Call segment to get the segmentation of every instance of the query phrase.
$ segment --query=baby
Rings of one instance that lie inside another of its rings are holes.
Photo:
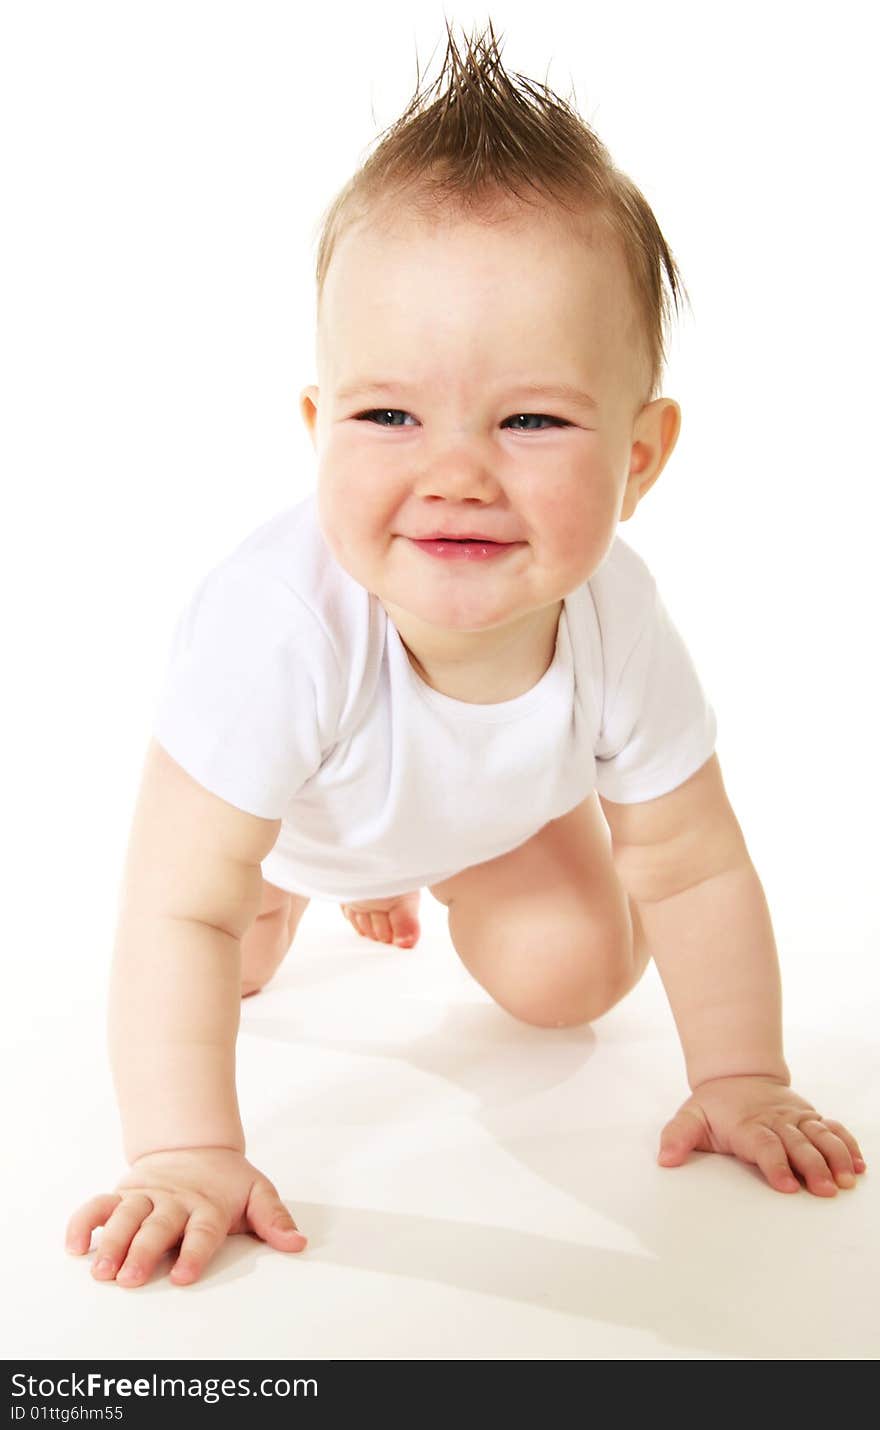
[[[549,91],[503,73],[492,26],[460,56],[451,35],[434,102],[419,94],[327,211],[318,252],[317,375],[300,399],[319,465],[316,493],[264,523],[202,580],[178,622],[133,821],[121,896],[110,993],[110,1050],[130,1169],[112,1193],[93,1197],[69,1219],[67,1249],[86,1253],[93,1228],[104,1227],[93,1275],[129,1286],[145,1284],[162,1256],[180,1245],[170,1276],[179,1285],[196,1281],[228,1234],[251,1231],[282,1252],[306,1245],[272,1181],[247,1160],[234,1079],[241,997],[255,994],[280,966],[310,897],[338,901],[359,934],[406,948],[417,944],[420,889],[446,905],[451,942],[472,975],[512,1017],[550,1029],[590,1023],[620,1002],[655,959],[681,1039],[691,1094],[661,1132],[659,1162],[680,1166],[691,1149],[731,1154],[758,1167],[773,1190],[833,1195],[865,1169],[854,1135],[794,1092],[783,1052],[780,975],[767,901],[721,779],[714,713],[644,561],[616,534],[660,476],[679,436],[680,407],[660,392],[669,288],[677,306],[681,277],[647,202],[579,117]]]

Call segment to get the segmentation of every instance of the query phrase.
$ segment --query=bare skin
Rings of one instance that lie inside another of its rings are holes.
[[[409,948],[414,947],[420,936],[418,913],[420,894],[419,890],[390,898],[340,904],[344,915],[360,935],[384,943],[392,943],[398,947]]]
[[[196,1281],[228,1235],[251,1232],[278,1251],[302,1252],[308,1240],[297,1228],[274,1185],[236,1149],[202,1147],[153,1152],[136,1159],[113,1193],[95,1197],[78,1209],[67,1225],[66,1244],[69,1253],[81,1255],[88,1251],[92,1230],[103,1225],[99,1249],[91,1270],[94,1279],[133,1288],[147,1282],[162,1257],[181,1243],[169,1276],[174,1283],[184,1285]]]
[[[595,793],[567,815],[551,822],[510,853],[467,869],[429,890],[449,911],[449,934],[462,962],[499,1005],[524,1022],[555,1027],[583,1023],[600,1017],[639,981],[650,959],[637,907],[625,893],[614,870],[608,833]],[[288,952],[308,899],[264,882],[261,913],[241,942],[242,997],[252,996],[270,980]],[[414,948],[420,935],[418,912],[420,890],[386,898],[342,903],[341,910],[360,936],[400,947]],[[539,946],[543,955],[537,962],[533,954]]]
[[[270,980],[288,953],[298,926],[309,900],[264,881],[262,910],[254,924],[241,942],[242,998],[254,995]],[[416,891],[391,898],[340,904],[343,914],[360,936],[407,949],[414,947],[421,935],[417,912],[421,893]]]

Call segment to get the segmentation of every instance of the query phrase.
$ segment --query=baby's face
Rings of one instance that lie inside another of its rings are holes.
[[[460,221],[437,230],[409,218],[391,233],[366,227],[347,231],[334,255],[325,283],[318,339],[319,386],[305,389],[300,404],[318,454],[318,513],[323,534],[335,557],[355,580],[413,623],[467,633],[510,624],[553,604],[591,576],[606,555],[621,517],[631,468],[641,466],[633,424],[645,400],[646,370],[623,260],[610,246],[584,248],[554,218],[541,214],[493,227]],[[453,561],[414,542],[435,534],[475,534],[505,545],[486,560],[476,547]],[[536,395],[529,385],[572,388],[571,394]]]

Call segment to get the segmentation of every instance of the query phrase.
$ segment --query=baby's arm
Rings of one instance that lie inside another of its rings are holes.
[[[715,754],[695,775],[669,794],[641,804],[622,805],[601,800],[611,832],[616,872],[638,910],[647,943],[667,993],[683,1048],[692,1096],[663,1131],[660,1156],[668,1166],[682,1161],[690,1148],[731,1153],[758,1165],[772,1187],[782,1191],[798,1189],[793,1172],[800,1172],[815,1195],[834,1195],[836,1186],[851,1186],[864,1166],[856,1139],[842,1124],[819,1115],[811,1103],[794,1093],[783,1050],[782,995],[779,965],[768,905],[740,827],[726,794]]]
[[[668,996],[682,1044],[691,1089],[707,1079],[742,1074],[769,1076],[787,1084],[791,1078],[783,1053],[782,998],[778,959],[768,908],[738,821],[727,797],[717,756],[713,755],[694,775],[669,794],[647,802],[623,805],[601,800],[611,833],[615,868],[624,887],[637,906],[647,941]]]
[[[240,811],[200,786],[153,740],[149,748],[126,859],[110,989],[110,1054],[122,1118],[126,1156],[131,1162],[146,1152],[196,1146],[217,1146],[243,1152],[245,1145],[234,1080],[234,1051],[240,1013],[240,941],[259,911],[261,888],[260,860],[274,844],[280,822],[265,820]]]
[[[110,1257],[109,1279],[124,1265],[139,1268],[132,1285],[146,1279],[163,1253],[183,1240],[174,1279],[194,1281],[228,1233],[252,1229],[281,1249],[301,1250],[303,1242],[273,1186],[247,1160],[235,1085],[235,1043],[240,1014],[240,944],[259,912],[262,887],[260,862],[274,844],[281,823],[246,814],[198,785],[153,739],[149,747],[126,857],[110,987],[110,1055],[123,1126],[125,1154],[133,1166],[113,1195],[93,1198],[68,1223],[67,1245],[72,1251],[86,1252],[93,1227],[106,1222],[99,1258]]]

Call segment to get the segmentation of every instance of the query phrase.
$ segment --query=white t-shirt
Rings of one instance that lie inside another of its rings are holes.
[[[261,866],[267,881],[317,899],[343,901],[385,897],[425,887],[515,848],[549,821],[568,812],[595,790],[615,803],[651,800],[679,786],[709,759],[715,748],[716,722],[682,638],[673,626],[643,559],[617,536],[593,577],[564,598],[553,662],[535,686],[515,699],[478,705],[450,698],[425,684],[411,665],[398,631],[377,598],[352,579],[333,557],[319,529],[315,493],[266,521],[203,578],[178,619],[152,732],[160,744],[201,785],[243,811],[283,822],[276,844]]]

